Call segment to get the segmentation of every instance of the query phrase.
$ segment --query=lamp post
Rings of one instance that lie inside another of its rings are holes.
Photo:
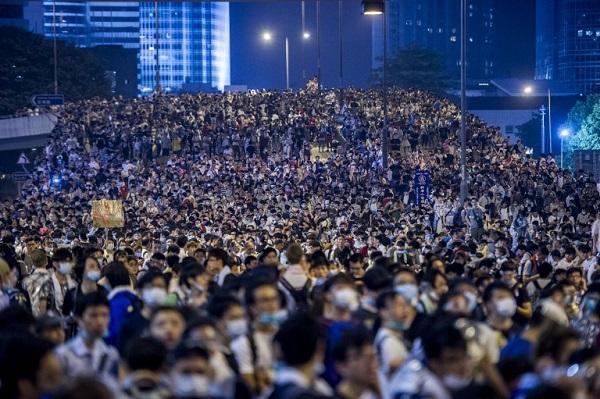
[[[382,134],[382,166],[384,173],[388,166],[389,147],[388,140],[388,110],[387,87],[387,78],[386,74],[387,62],[387,31],[385,9],[385,0],[371,0],[373,1],[363,0],[362,3],[363,15],[373,15],[371,16],[381,15],[383,23],[383,61],[382,65],[383,69],[382,84],[383,109],[384,115]]]
[[[460,202],[462,206],[466,199],[468,192],[468,185],[466,167],[466,128],[465,124],[466,102],[466,21],[467,23],[466,14],[467,10],[466,0],[461,0],[461,7],[460,30],[461,38],[460,53],[461,97],[460,145],[461,149],[461,172],[460,195]]]
[[[551,109],[551,90],[549,87],[547,90],[547,101],[548,123],[549,149],[549,153],[552,153],[552,132]],[[545,121],[546,109],[543,103],[539,110],[542,119],[541,124],[541,154],[546,154],[546,142],[545,125]],[[529,95],[533,93],[534,89],[531,85],[528,85],[523,88],[523,92],[525,95]]]
[[[289,60],[290,59],[289,52],[289,42],[288,37],[286,34],[284,44],[285,42],[285,64],[286,86],[286,90],[290,90],[290,83]],[[270,43],[273,39],[273,34],[267,30],[262,33],[262,40],[267,43]],[[310,37],[310,32],[304,31],[302,35],[303,40],[308,40]]]
[[[562,129],[559,134],[561,139],[561,149],[560,166],[562,170],[563,168],[563,145],[564,139],[568,138],[570,135],[570,131],[567,129]]]

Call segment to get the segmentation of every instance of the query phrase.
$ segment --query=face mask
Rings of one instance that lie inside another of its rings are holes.
[[[405,298],[411,305],[415,306],[418,300],[419,292],[417,285],[408,283],[410,284],[403,284],[395,286],[395,292]]]
[[[210,385],[208,377],[198,374],[184,374],[178,373],[173,376],[173,394],[177,397],[208,397],[209,393],[209,385]]]
[[[167,296],[167,293],[165,289],[157,287],[150,287],[152,288],[147,288],[143,290],[142,295],[142,299],[145,304],[151,307],[158,306],[164,304]]]
[[[498,315],[502,317],[511,317],[515,314],[517,307],[516,302],[514,298],[506,298],[495,301],[495,308]]]
[[[393,330],[401,332],[408,330],[410,327],[410,325],[402,321],[400,321],[390,320],[387,324],[388,327]]]
[[[456,391],[464,388],[468,386],[471,382],[470,378],[461,377],[453,373],[443,375],[443,382],[446,387],[452,391]]]
[[[349,288],[345,288],[335,292],[333,301],[336,306],[343,309],[348,310],[352,312],[358,309],[359,305],[358,296],[355,290]]]
[[[264,325],[271,326],[277,326],[287,319],[287,313],[285,310],[281,310],[274,313],[262,313],[257,317],[258,322]]]
[[[468,308],[469,312],[473,312],[477,305],[477,295],[469,291],[465,291],[467,292],[464,292],[464,296],[465,296],[468,302]]]
[[[227,333],[230,339],[234,339],[247,333],[247,323],[245,319],[237,319],[233,320],[226,321],[226,327]]]
[[[101,275],[100,271],[91,271],[87,273],[86,278],[88,280],[93,282],[97,282],[100,279]]]
[[[59,267],[58,271],[62,274],[66,274],[65,275],[70,273],[72,269],[72,264],[69,262],[59,262]]]

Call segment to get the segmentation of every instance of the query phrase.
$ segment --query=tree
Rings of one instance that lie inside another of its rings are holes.
[[[34,34],[18,28],[8,27],[0,27],[0,115],[12,114],[19,109],[30,105],[31,95],[43,93],[53,93],[54,89],[53,46],[52,42],[42,36]],[[110,96],[110,83],[105,77],[105,71],[102,64],[90,53],[58,40],[57,44],[58,64],[58,83],[59,93],[64,94],[66,100],[73,101],[98,96]]]
[[[574,151],[579,150],[600,150],[600,95],[594,94],[588,96],[584,101],[580,101],[575,104],[569,113],[566,124],[563,126],[571,131],[572,136],[564,141],[564,147],[565,161],[566,165],[571,165],[573,157]]]
[[[387,83],[404,88],[413,88],[434,91],[441,91],[450,86],[451,82],[445,72],[445,65],[442,57],[435,52],[427,48],[416,45],[412,45],[401,49],[393,57],[388,58],[387,67]],[[383,71],[381,67],[373,72],[373,81],[379,85],[382,81]]]

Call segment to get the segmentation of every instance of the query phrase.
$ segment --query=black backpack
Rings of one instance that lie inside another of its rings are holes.
[[[309,309],[309,305],[308,301],[310,289],[312,284],[311,280],[307,279],[304,285],[299,289],[294,288],[286,279],[282,277],[280,281],[283,286],[290,294],[294,300],[296,306],[296,310],[302,311],[306,311]]]

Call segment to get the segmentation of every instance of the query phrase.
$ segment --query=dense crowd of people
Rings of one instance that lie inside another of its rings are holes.
[[[551,157],[532,158],[520,144],[510,144],[499,130],[468,114],[466,165],[469,178],[468,197],[460,201],[459,109],[449,101],[421,91],[391,90],[389,104],[390,165],[382,165],[382,104],[378,91],[348,89],[157,96],[139,99],[86,100],[54,109],[59,118],[18,199],[0,202],[0,398],[391,398],[592,398],[600,396],[600,190],[592,176],[559,169]],[[104,229],[93,225],[91,202],[100,199],[122,200],[125,222],[122,228]],[[418,198],[415,171],[429,171],[429,197]]]

